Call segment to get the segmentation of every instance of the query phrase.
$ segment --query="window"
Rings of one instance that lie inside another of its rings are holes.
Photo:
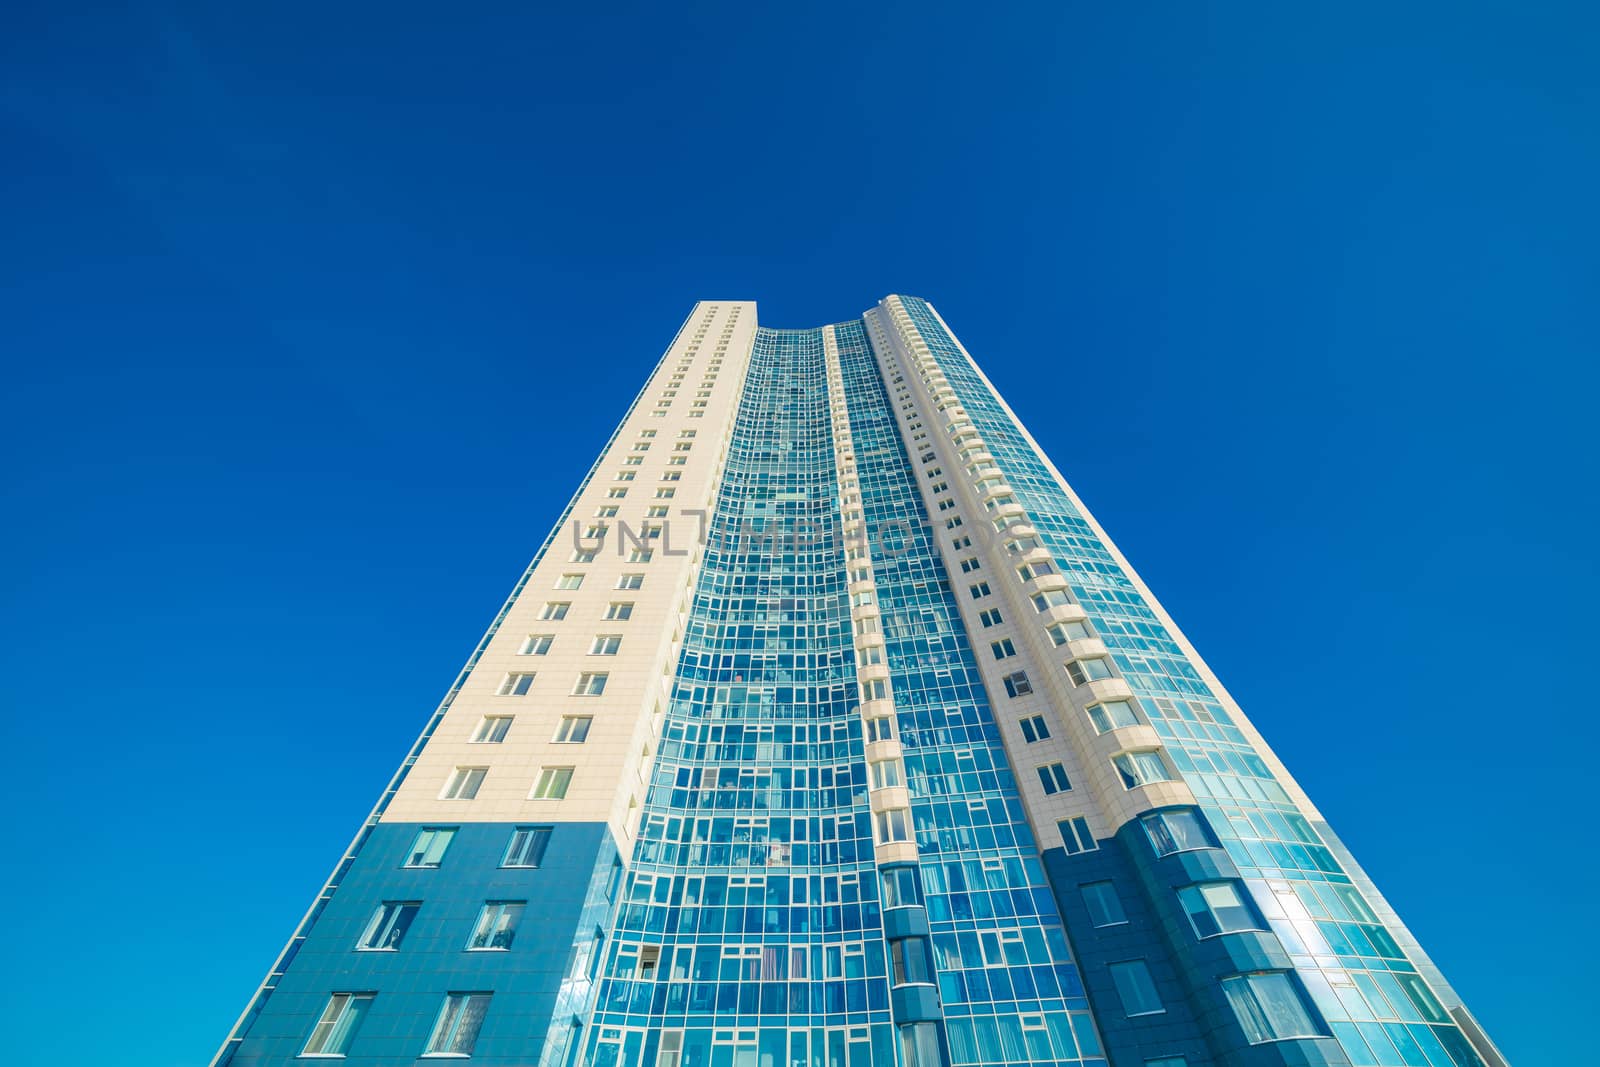
[[[876,822],[879,844],[910,841],[909,813],[907,809],[890,809],[876,814]]]
[[[930,984],[934,981],[932,965],[926,937],[910,937],[889,941],[892,985],[921,984]]]
[[[536,677],[535,673],[507,673],[497,691],[498,696],[523,696],[528,693]]]
[[[556,588],[562,590],[576,590],[581,587],[584,575],[580,574],[562,574],[558,580]]]
[[[627,487],[621,487],[619,488],[615,487],[608,490],[608,498],[613,499],[624,499],[627,495]]]
[[[513,716],[483,716],[472,738],[472,743],[499,743],[503,742],[513,721]]]
[[[1004,622],[999,609],[989,609],[980,613],[980,621],[983,627],[988,628]]]
[[[970,595],[975,599],[990,595],[991,591],[988,582],[979,582],[969,586]]]
[[[547,767],[542,769],[530,798],[535,799],[564,799],[570,785],[574,768],[570,767]]]
[[[1222,988],[1249,1042],[1255,1044],[1287,1038],[1324,1036],[1324,1032],[1311,1015],[1297,985],[1286,972],[1262,972],[1222,979]]]
[[[1086,710],[1097,733],[1103,733],[1113,729],[1139,725],[1139,721],[1130,702],[1125,700],[1114,700],[1092,705]]]
[[[634,605],[632,602],[612,602],[608,606],[604,619],[616,621],[624,621],[631,618]]]
[[[558,726],[552,741],[556,743],[564,743],[577,744],[582,743],[586,740],[594,719],[589,716],[563,716],[559,721]]]
[[[529,634],[517,654],[522,655],[547,655],[553,641],[553,635],[541,634]]]
[[[658,499],[671,499],[675,496],[676,488],[665,487],[656,489],[655,496]]]
[[[637,548],[631,550],[628,559],[628,563],[649,563],[653,557],[653,551],[649,549]]]
[[[593,640],[589,653],[591,655],[609,656],[616,655],[620,647],[621,635],[597,635]]]
[[[1049,590],[1034,595],[1030,598],[1037,611],[1042,613],[1054,607],[1066,605],[1072,602],[1064,590]]]
[[[603,694],[608,680],[608,674],[603,672],[583,672],[574,687],[573,695],[580,696],[599,696]]]
[[[973,557],[964,559],[960,561],[960,567],[963,573],[969,573],[977,570],[981,568],[981,563],[977,558]]]
[[[1004,686],[1008,696],[1013,698],[1033,693],[1032,688],[1025,671],[1018,671],[1005,676],[1003,680]]]
[[[992,654],[997,661],[1016,656],[1016,651],[1012,639],[1006,638],[992,642],[990,646]]]
[[[418,834],[403,866],[414,868],[438,868],[455,832],[455,828],[424,827]]]
[[[573,552],[570,562],[579,563],[593,563],[597,557],[597,552],[593,550],[580,549]]]
[[[866,739],[870,743],[893,739],[892,718],[887,715],[866,719]]]
[[[1080,885],[1080,892],[1093,924],[1096,928],[1124,924],[1128,922],[1112,881],[1101,881]]]
[[[1098,847],[1085,818],[1080,816],[1057,821],[1057,825],[1062,837],[1066,852],[1070,855],[1094,850]]]
[[[1093,636],[1086,623],[1081,621],[1058,623],[1048,627],[1047,631],[1056,646],[1063,645],[1070,641],[1086,639]]]
[[[553,831],[553,827],[543,826],[519,826],[514,831],[505,856],[502,862],[501,867],[539,867]]]
[[[1021,730],[1025,741],[1030,744],[1047,739],[1051,736],[1044,716],[1036,715],[1020,719]]]
[[[391,902],[386,901],[376,910],[358,941],[357,949],[363,951],[393,951],[398,949],[405,934],[420,909],[420,902],[412,901]]]
[[[1062,763],[1058,762],[1036,768],[1046,795],[1067,791],[1072,788],[1066,772]]]
[[[1206,938],[1225,933],[1263,929],[1252,908],[1239,891],[1237,883],[1230,881],[1219,881],[1186,886],[1178,890],[1178,897],[1198,938]]]
[[[1172,777],[1158,751],[1153,749],[1123,753],[1113,757],[1112,761],[1120,776],[1125,789],[1130,789],[1158,782],[1171,780]]]
[[[424,1055],[471,1055],[491,998],[491,993],[447,993]]]
[[[1182,1056],[1164,1056],[1145,1060],[1144,1067],[1187,1067],[1187,1059]]]
[[[870,679],[861,685],[861,699],[866,700],[882,700],[887,699],[889,694],[887,681],[881,679]]]
[[[315,1026],[301,1054],[305,1056],[342,1056],[346,1054],[376,994],[339,992],[331,995],[328,1004]]]
[[[887,868],[882,873],[883,893],[883,907],[888,908],[919,905],[920,901],[920,881],[919,868],[904,866]]]
[[[519,901],[489,901],[483,906],[467,945],[467,950],[508,950],[511,946],[526,903]]]
[[[1080,686],[1091,680],[1096,680],[1112,677],[1109,662],[1105,657],[1090,657],[1072,661],[1066,664],[1066,670],[1075,686]]]
[[[617,581],[616,588],[623,590],[637,590],[642,588],[644,577],[643,573],[631,573],[620,575]]]
[[[540,618],[546,620],[563,620],[570,609],[570,602],[548,602],[543,605]]]
[[[1141,821],[1154,849],[1159,857],[1182,851],[1215,847],[1215,842],[1198,811],[1192,808],[1162,811],[1142,816]]]
[[[884,760],[868,764],[870,787],[876,789],[902,786],[903,780],[900,771],[900,763],[896,760]]]
[[[487,767],[466,767],[455,768],[441,795],[440,799],[452,799],[469,800],[475,798],[487,773]]]
[[[1109,964],[1109,970],[1123,1006],[1125,1015],[1131,1017],[1161,1013],[1165,1011],[1144,959]]]

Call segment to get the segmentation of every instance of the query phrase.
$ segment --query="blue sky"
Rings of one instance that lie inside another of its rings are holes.
[[[1153,5],[603,5],[279,5],[13,6],[0,39],[0,356],[6,360],[6,690],[3,791],[13,816],[4,974],[11,1060],[186,1067],[208,1059],[693,299],[757,299],[765,325],[808,326],[852,317],[896,290],[935,302],[1301,780],[1516,1064],[1587,1061],[1597,864],[1585,785],[1593,773],[1594,523],[1600,78],[1594,9],[1559,4]]]

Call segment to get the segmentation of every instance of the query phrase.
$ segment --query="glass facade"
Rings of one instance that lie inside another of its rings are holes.
[[[1360,1067],[1499,1067],[1504,1061],[1330,834],[929,305],[892,296],[860,319],[805,331],[758,328],[750,303],[698,304],[455,685],[215,1061],[233,1067],[328,1055],[374,1067],[432,1054],[509,1067],[936,1067],[1327,1064]]]

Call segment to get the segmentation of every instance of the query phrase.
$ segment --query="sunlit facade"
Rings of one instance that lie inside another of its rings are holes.
[[[701,302],[691,313],[218,1055],[218,1067],[332,1058],[374,1067],[436,1057],[507,1067],[892,1067],[1307,1065],[1499,1067],[1503,1059],[1340,842],[929,304],[892,295],[859,319],[806,331],[759,328],[753,302]]]

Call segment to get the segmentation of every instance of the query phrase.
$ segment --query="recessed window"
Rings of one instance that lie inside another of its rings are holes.
[[[589,653],[591,655],[611,656],[617,654],[622,640],[621,635],[597,635],[593,640]]]
[[[1070,790],[1072,787],[1062,763],[1058,762],[1036,768],[1038,776],[1043,786],[1045,794],[1049,795]]]
[[[623,621],[630,619],[635,605],[631,602],[611,602],[604,617],[608,620]]]
[[[535,673],[507,673],[497,691],[498,696],[524,696],[529,692],[536,677]]]
[[[603,672],[583,672],[574,687],[573,695],[580,696],[599,696],[603,694],[608,680],[608,674]]]
[[[1095,928],[1126,924],[1127,919],[1119,898],[1111,881],[1101,881],[1080,885],[1080,892],[1091,919],[1092,924]]]
[[[301,1053],[305,1056],[342,1056],[346,1054],[360,1026],[374,999],[375,993],[333,993]]]
[[[641,548],[636,548],[629,551],[628,563],[649,563],[653,557],[653,550]]]
[[[1125,700],[1114,700],[1092,705],[1087,709],[1087,713],[1097,733],[1103,733],[1113,729],[1139,725],[1139,720],[1130,702]]]
[[[553,743],[579,744],[585,742],[593,722],[593,718],[589,716],[563,716],[559,721],[555,734],[552,739]]]
[[[999,609],[989,609],[980,613],[980,621],[983,627],[988,628],[1002,623],[1003,619]]]
[[[382,903],[374,913],[358,942],[357,949],[363,951],[398,951],[406,932],[420,909],[420,901],[387,901]]]
[[[563,590],[576,590],[580,588],[582,584],[584,575],[580,574],[562,574],[556,584],[556,588]]]
[[[877,813],[875,820],[878,844],[910,841],[911,837],[909,813],[908,809],[892,809]]]
[[[1324,1031],[1313,1018],[1298,986],[1286,972],[1260,972],[1222,979],[1222,988],[1249,1042],[1253,1044],[1290,1038],[1324,1036]]]
[[[1152,845],[1158,855],[1163,856],[1178,852],[1206,848],[1216,847],[1216,843],[1204,821],[1197,810],[1191,808],[1167,810],[1142,816],[1141,822]]]
[[[897,787],[903,785],[899,761],[895,760],[875,761],[868,765],[870,786],[874,789]]]
[[[1106,657],[1087,657],[1066,663],[1066,669],[1074,685],[1080,686],[1089,681],[1109,678],[1112,674],[1109,661]]]
[[[503,742],[513,722],[513,716],[484,716],[481,720],[471,739],[472,743],[495,744]]]
[[[426,1048],[425,1055],[455,1055],[470,1056],[489,1005],[492,993],[448,993]]]
[[[597,552],[593,550],[588,550],[580,549],[573,553],[570,561],[576,563],[591,563],[595,561],[597,557]]]
[[[1054,644],[1058,646],[1066,644],[1070,641],[1086,639],[1093,636],[1086,623],[1081,621],[1071,621],[1073,622],[1058,623],[1048,627],[1047,631]]]
[[[1159,753],[1155,750],[1144,750],[1118,754],[1112,761],[1121,778],[1124,788],[1130,789],[1159,782],[1171,780],[1172,777]]]
[[[441,794],[441,799],[471,800],[475,798],[487,773],[487,767],[456,767]]]
[[[891,984],[895,986],[911,984],[933,984],[934,972],[926,938],[920,937],[894,939],[889,942],[891,971]]]
[[[960,568],[963,573],[969,573],[981,569],[981,564],[979,560],[975,558],[967,558],[960,561]]]
[[[623,590],[637,590],[642,588],[644,577],[643,573],[631,573],[620,575],[617,581],[616,588]]]
[[[608,498],[613,499],[625,499],[628,491],[626,487],[614,488],[608,489]]]
[[[1097,849],[1097,844],[1084,817],[1079,816],[1057,821],[1057,825],[1062,838],[1067,854],[1076,854]]]
[[[1049,590],[1034,595],[1030,598],[1037,611],[1042,613],[1054,607],[1070,604],[1072,602],[1064,590]]]
[[[1132,960],[1109,965],[1109,970],[1123,1007],[1125,1016],[1131,1017],[1161,1013],[1165,1011],[1146,963],[1142,960]]]
[[[1013,698],[1033,693],[1031,685],[1025,671],[1019,671],[1007,675],[1002,679],[1007,695]]]
[[[404,866],[414,868],[436,868],[440,866],[443,857],[456,831],[454,828],[427,827],[420,830],[407,856]]]
[[[1051,737],[1045,718],[1039,715],[1022,718],[1020,722],[1020,727],[1025,741],[1030,744],[1047,739]]]
[[[882,700],[887,699],[889,695],[887,682],[882,679],[871,679],[861,684],[861,695],[863,700]]]
[[[973,599],[981,598],[990,595],[991,591],[988,582],[979,582],[969,586],[969,592]]]
[[[484,904],[468,942],[467,949],[472,951],[495,950],[508,950],[511,946],[526,903],[519,901],[491,901]]]
[[[1178,896],[1197,936],[1202,939],[1226,933],[1264,929],[1253,909],[1239,890],[1237,882],[1219,881],[1186,886],[1178,890]]]
[[[882,872],[883,895],[883,907],[888,908],[920,905],[920,877],[918,868],[905,866],[887,868]]]
[[[501,867],[539,867],[554,828],[546,826],[519,826],[514,831],[505,856],[502,862]]]
[[[561,799],[565,797],[571,782],[574,767],[547,767],[542,769],[530,799]]]
[[[570,602],[546,602],[541,611],[540,618],[547,620],[561,620],[565,618],[571,606]]]
[[[870,743],[893,739],[892,716],[878,716],[865,720],[866,739]]]
[[[1016,656],[1016,651],[1012,639],[1005,638],[997,641],[992,641],[990,645],[992,654],[997,661]]]
[[[675,488],[667,487],[660,487],[655,492],[655,497],[659,499],[670,499],[674,497],[676,492]]]
[[[553,642],[553,635],[543,634],[529,634],[518,651],[518,655],[543,655],[547,654]]]

